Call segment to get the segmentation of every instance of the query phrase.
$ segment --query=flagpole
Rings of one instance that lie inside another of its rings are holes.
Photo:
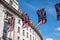
[[[39,29],[39,25],[40,25],[42,24],[38,23],[36,28],[40,31]]]
[[[39,26],[41,24],[39,23],[36,25]]]
[[[39,22],[37,25],[37,29],[39,25],[41,25]]]

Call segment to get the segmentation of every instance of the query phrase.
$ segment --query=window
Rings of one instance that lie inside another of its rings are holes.
[[[18,23],[20,24],[20,19],[18,19]]]
[[[32,29],[32,33],[33,35],[35,31]]]
[[[34,40],[34,36],[33,39]]]
[[[20,33],[20,27],[18,27],[18,33]]]
[[[31,40],[31,34],[30,36],[30,40]]]
[[[27,33],[27,39],[28,37],[28,31]]]
[[[33,31],[31,27],[30,28],[30,32],[33,33]]]
[[[6,22],[4,22],[3,34],[3,39],[5,39],[6,40],[8,28],[8,23]]]
[[[23,38],[23,40],[24,40],[24,39]]]
[[[23,36],[25,36],[25,30],[23,30]]]
[[[9,26],[7,22],[4,22],[4,30],[7,31],[9,27],[7,26]]]
[[[17,37],[17,40],[20,40],[20,37]]]

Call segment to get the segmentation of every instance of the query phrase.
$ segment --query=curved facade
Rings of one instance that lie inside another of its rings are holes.
[[[1,0],[0,3],[0,22],[1,20],[0,25],[1,26],[0,29],[1,29],[0,32],[0,40],[43,40],[41,35],[37,28],[36,29],[36,25],[30,20],[30,22],[27,28],[23,28],[23,24],[22,17],[21,13],[23,12],[20,13],[21,10],[19,11],[18,3],[17,0]],[[7,28],[9,27],[8,22],[9,21],[5,19],[9,19],[12,15],[15,19],[14,23],[15,21],[15,24],[13,30],[14,31],[8,32]],[[9,3],[10,3],[10,4],[9,5]],[[11,3],[12,3],[12,4],[11,5]]]

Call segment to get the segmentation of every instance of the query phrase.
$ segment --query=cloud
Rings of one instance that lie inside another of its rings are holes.
[[[60,31],[60,27],[58,27],[57,30]]]
[[[46,38],[46,40],[53,40],[53,38]]]
[[[60,36],[60,27],[56,28],[57,31],[53,33],[53,35],[58,36]]]
[[[60,36],[60,33],[53,33],[55,34],[53,35]]]

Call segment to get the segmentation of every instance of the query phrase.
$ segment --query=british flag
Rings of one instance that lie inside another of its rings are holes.
[[[29,21],[29,17],[28,17],[27,13],[22,14],[23,16],[23,28],[27,28],[28,26]]]
[[[57,20],[60,20],[60,3],[58,3],[55,5],[57,17]]]
[[[14,17],[12,17],[8,19],[9,28],[8,29],[9,32],[13,31],[14,27],[15,21]]]
[[[38,21],[39,24],[43,24],[46,23],[46,13],[43,7],[42,9],[38,10],[37,9]]]

